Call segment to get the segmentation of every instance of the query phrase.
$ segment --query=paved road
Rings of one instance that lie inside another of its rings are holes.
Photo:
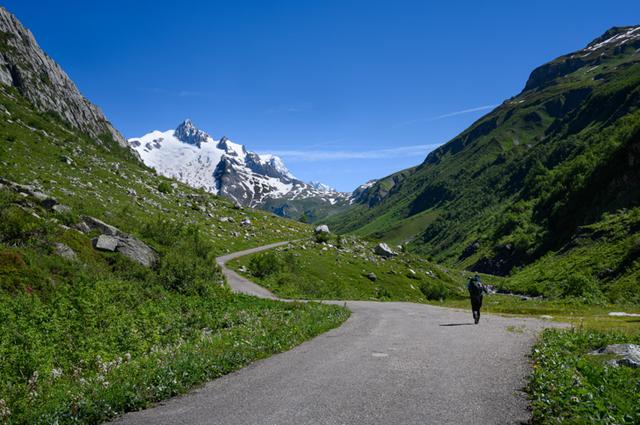
[[[275,425],[336,424],[520,424],[529,420],[526,396],[521,392],[529,369],[527,354],[536,335],[542,328],[553,324],[530,319],[485,315],[478,326],[473,325],[470,312],[409,303],[350,301],[345,304],[354,312],[345,324],[289,351],[258,362],[209,383],[184,396],[174,398],[150,409],[125,415],[116,424],[271,424]],[[275,246],[271,245],[218,258],[233,290],[275,299],[271,293],[225,268],[224,263],[230,259]]]

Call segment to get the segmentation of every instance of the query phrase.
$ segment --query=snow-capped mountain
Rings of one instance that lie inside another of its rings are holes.
[[[174,130],[154,131],[141,137],[129,139],[129,145],[138,153],[145,164],[165,176],[174,178],[193,187],[203,188],[209,192],[230,198],[243,205],[254,207],[263,205],[267,200],[281,199],[296,200],[315,198],[330,205],[348,199],[350,194],[338,192],[331,188],[318,182],[306,183],[296,178],[286,167],[279,157],[269,154],[258,154],[247,150],[244,145],[234,143],[225,137],[215,140],[207,133],[195,127],[191,120],[187,119]]]

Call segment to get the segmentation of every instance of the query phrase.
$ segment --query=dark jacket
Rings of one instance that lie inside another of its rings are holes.
[[[487,293],[488,292],[486,288],[478,277],[472,277],[474,278],[470,278],[467,285],[467,289],[468,289],[471,297],[482,297],[483,293]]]

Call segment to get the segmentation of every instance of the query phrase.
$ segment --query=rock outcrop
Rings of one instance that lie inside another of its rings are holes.
[[[618,367],[619,366],[625,366],[635,368],[640,367],[640,346],[635,344],[612,344],[590,353],[592,355],[613,355],[615,358],[607,362],[610,366]]]
[[[82,222],[87,228],[101,232],[102,234],[92,240],[94,248],[104,251],[117,252],[146,267],[152,267],[157,263],[158,257],[156,252],[150,247],[138,239],[121,231],[121,230],[94,217],[84,216]]]
[[[392,250],[391,249],[386,243],[380,243],[374,248],[374,252],[378,255],[385,258],[389,258],[397,255],[397,253]]]
[[[73,82],[55,61],[41,49],[31,32],[23,26],[15,16],[0,6],[0,84],[13,86],[41,112],[54,112],[73,127],[91,136],[96,142],[101,143],[99,137],[106,134],[110,136],[122,147],[128,146],[126,140],[110,123],[99,108],[83,97]]]

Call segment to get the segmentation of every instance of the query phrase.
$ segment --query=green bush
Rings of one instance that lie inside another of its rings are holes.
[[[249,264],[249,269],[251,274],[259,278],[264,278],[279,273],[284,270],[285,266],[284,262],[275,252],[269,251],[269,252],[258,254],[252,258]]]
[[[445,285],[445,284],[439,281],[435,281],[433,282],[422,282],[420,285],[420,290],[425,296],[429,300],[443,300],[447,298],[450,294],[449,289]]]
[[[163,181],[161,182],[160,182],[157,188],[159,192],[166,194],[170,193],[172,189],[170,183],[167,181]]]
[[[566,297],[580,298],[587,302],[591,302],[593,303],[603,299],[602,293],[597,280],[592,276],[580,273],[576,273],[569,276],[563,281],[558,284],[561,291],[561,296]]]
[[[319,232],[315,234],[315,239],[316,243],[324,243],[328,242],[331,238],[331,237],[330,233],[323,232]]]

